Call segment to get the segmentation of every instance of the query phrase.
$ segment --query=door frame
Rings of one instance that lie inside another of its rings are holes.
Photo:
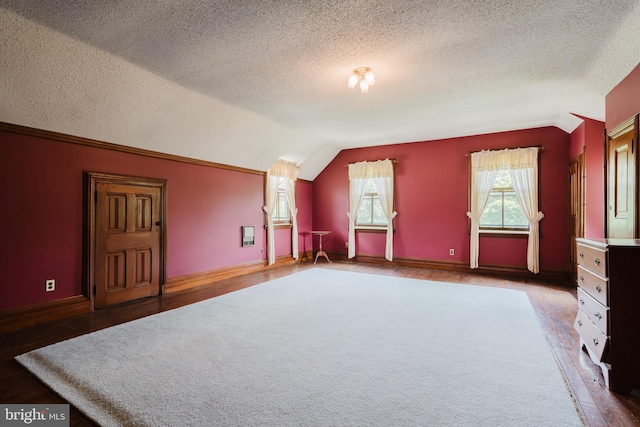
[[[573,230],[569,230],[570,237],[569,242],[569,268],[572,280],[577,283],[577,275],[575,274],[577,267],[577,254],[575,248],[575,238],[584,237],[585,227],[585,178],[585,154],[586,150],[584,147],[582,152],[576,157],[570,160],[568,167],[568,175],[569,187],[568,191],[569,197],[569,223],[570,229],[573,225],[576,230],[576,236],[571,236]],[[571,171],[574,164],[576,167],[578,176],[576,185],[577,194],[573,193],[573,187],[571,184]],[[571,220],[571,213],[575,210],[576,214],[576,220],[574,224]]]
[[[633,238],[640,238],[640,227],[637,226],[640,219],[640,199],[638,198],[640,191],[640,150],[638,146],[638,141],[640,134],[640,114],[636,114],[619,125],[609,133],[605,130],[604,159],[603,171],[604,173],[604,237],[609,238],[609,225],[610,215],[609,210],[611,193],[609,189],[610,181],[609,177],[610,167],[610,147],[611,141],[631,131],[633,132],[632,139],[631,155],[636,166],[634,181],[635,186],[634,191],[635,202],[634,211]]]
[[[159,279],[160,295],[164,294],[164,286],[166,281],[167,213],[167,180],[163,179],[104,173],[100,172],[84,171],[83,176],[84,192],[83,215],[83,294],[90,302],[91,310],[95,310],[95,300],[96,284],[95,280],[96,250],[96,224],[97,184],[100,183],[144,186],[158,188],[160,192],[160,213],[159,248],[160,252]]]

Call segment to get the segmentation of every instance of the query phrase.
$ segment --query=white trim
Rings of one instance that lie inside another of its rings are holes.
[[[527,235],[529,234],[529,230],[523,230],[517,229],[519,230],[498,229],[492,230],[494,229],[480,229],[479,232],[481,234],[516,234]]]
[[[634,128],[635,120],[635,116],[633,116],[627,120],[619,125],[608,134],[609,138],[614,139],[628,132]]]

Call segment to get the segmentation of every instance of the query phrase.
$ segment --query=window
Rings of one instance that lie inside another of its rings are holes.
[[[356,224],[356,228],[369,227],[381,227],[386,228],[388,224],[388,220],[386,218],[374,180],[370,178],[366,180],[365,188],[365,192],[363,196],[358,210]]]
[[[274,224],[279,225],[287,224],[291,224],[290,210],[287,203],[287,198],[284,186],[284,179],[281,179],[277,192],[277,200],[276,207],[272,213],[272,217]]]
[[[267,253],[268,265],[273,265],[275,262],[275,236],[274,229],[278,227],[287,228],[291,227],[291,249],[294,260],[299,258],[298,247],[297,210],[295,202],[295,182],[297,178],[299,168],[296,164],[279,159],[268,169],[265,178],[265,204],[263,208],[265,215],[267,231]]]
[[[349,164],[349,192],[348,231],[349,235],[347,244],[349,259],[355,257],[356,237],[356,229],[365,230],[381,230],[386,231],[385,259],[392,261],[393,257],[393,228],[391,224],[397,213],[394,209],[394,163],[389,159],[374,161],[366,161]]]
[[[487,150],[471,153],[470,160],[470,174],[469,210],[467,214],[470,220],[470,269],[478,268],[479,240],[479,232],[504,232],[528,235],[527,254],[527,268],[534,274],[539,273],[539,224],[545,215],[538,209],[538,163],[539,147],[522,148],[498,150]],[[520,215],[526,217],[528,226],[524,229]]]
[[[508,170],[500,170],[497,174],[494,184],[485,207],[479,221],[479,225],[480,229],[485,231],[494,230],[502,230],[525,231],[529,230],[529,225],[524,213],[517,199],[510,175]]]

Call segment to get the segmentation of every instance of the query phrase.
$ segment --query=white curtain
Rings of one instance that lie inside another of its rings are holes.
[[[266,176],[266,185],[265,192],[266,204],[263,208],[266,214],[267,222],[267,254],[268,264],[271,265],[275,262],[274,235],[273,219],[272,217],[274,210],[275,212],[278,199],[278,190],[280,177],[272,175],[269,169]]]
[[[297,260],[299,255],[298,252],[298,235],[297,216],[298,210],[296,206],[295,199],[295,179],[288,177],[284,178],[284,186],[287,203],[290,212],[292,224],[291,238],[292,240],[291,247],[293,258]]]
[[[393,261],[393,230],[392,221],[398,213],[393,210],[394,192],[394,180],[393,167],[390,161],[386,159],[387,164],[380,165],[384,170],[381,171],[380,175],[374,176],[373,180],[374,180],[385,217],[388,222],[386,237],[385,258],[389,261]],[[386,169],[390,167],[390,171]]]
[[[365,191],[366,179],[362,178],[357,178],[356,176],[365,175],[366,163],[363,162],[353,164],[349,164],[349,211],[347,214],[349,220],[348,227],[348,259],[355,257],[355,228],[357,217],[357,213],[361,203]],[[354,178],[351,177],[353,173]]]
[[[266,204],[263,208],[267,217],[267,253],[268,265],[275,264],[275,253],[274,230],[273,220],[272,216],[278,202],[278,189],[283,181],[287,200],[287,204],[291,213],[292,223],[292,251],[294,259],[298,259],[297,209],[295,203],[295,182],[299,169],[297,165],[283,160],[278,160],[268,170],[266,176],[266,183],[265,194]]]
[[[534,147],[533,148],[521,149],[513,152],[510,157],[511,159],[509,172],[511,177],[516,197],[525,215],[529,224],[529,232],[527,254],[527,268],[534,274],[539,272],[539,222],[545,215],[538,208],[538,148]]]
[[[478,268],[479,240],[479,221],[493,186],[498,170],[509,170],[516,196],[526,216],[530,226],[527,256],[528,269],[534,273],[539,273],[539,221],[544,217],[543,213],[538,211],[538,186],[537,182],[538,156],[538,148],[533,146],[528,148],[508,149],[496,151],[483,151],[471,154],[472,171],[471,186],[471,211],[466,214],[471,220],[470,251],[470,269]]]
[[[362,162],[354,163],[349,165],[349,198],[350,206],[347,215],[349,219],[348,254],[348,258],[353,258],[355,255],[355,229],[357,218],[357,213],[365,192],[366,181],[373,178],[384,214],[388,222],[386,238],[385,257],[388,261],[393,261],[393,230],[392,221],[398,213],[393,211],[394,189],[394,177],[393,164],[391,160],[387,159],[371,162]]]
[[[498,169],[492,168],[484,168],[486,163],[483,157],[484,152],[472,153],[471,203],[470,210],[467,215],[470,219],[471,224],[470,231],[470,269],[478,268],[479,244],[479,221],[485,207],[494,184]]]

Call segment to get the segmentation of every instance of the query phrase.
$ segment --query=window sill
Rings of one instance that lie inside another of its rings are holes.
[[[387,227],[364,226],[363,226],[356,226],[355,230],[357,234],[359,232],[368,233],[387,233]]]
[[[274,229],[283,229],[292,228],[292,224],[288,223],[274,223]]]
[[[480,235],[486,236],[501,237],[505,237],[526,238],[529,234],[529,230],[495,230],[481,229],[479,231]]]

